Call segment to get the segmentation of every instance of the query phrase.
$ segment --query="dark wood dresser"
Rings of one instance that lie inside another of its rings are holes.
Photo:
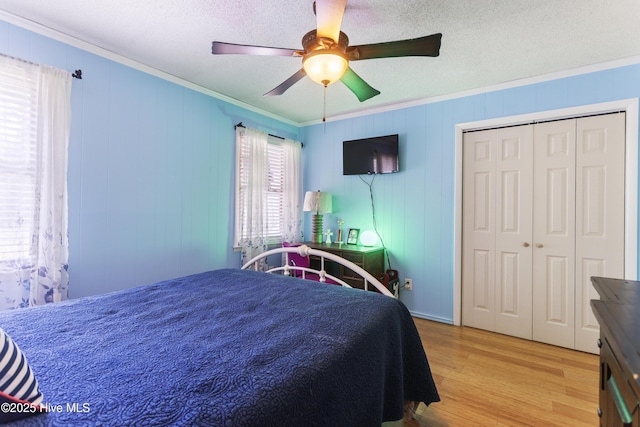
[[[384,247],[370,247],[357,245],[341,244],[333,243],[328,245],[323,243],[304,242],[304,244],[314,249],[322,250],[339,256],[352,262],[371,274],[375,277],[381,273],[384,273],[384,257],[385,251]],[[340,278],[353,287],[363,289],[364,287],[364,279],[349,269],[339,264],[327,261],[325,269],[328,273]],[[310,257],[312,267],[319,268],[320,261],[318,257]],[[368,290],[375,290],[373,286]]]
[[[592,277],[591,280],[601,299],[591,301],[592,308],[600,326],[600,377],[599,412],[601,426],[640,426],[640,282],[598,277]]]

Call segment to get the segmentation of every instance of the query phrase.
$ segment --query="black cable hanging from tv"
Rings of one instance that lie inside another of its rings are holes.
[[[359,177],[369,188],[372,212],[372,221],[374,230],[378,237],[381,243],[381,246],[386,249],[384,250],[387,262],[388,269],[392,269],[388,252],[385,245],[381,235],[378,230],[377,225],[375,213],[375,206],[373,192],[373,184],[378,174],[373,174],[371,181],[367,182],[362,176],[363,175],[358,175]]]

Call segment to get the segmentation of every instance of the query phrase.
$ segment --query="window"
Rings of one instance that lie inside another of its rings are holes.
[[[300,143],[292,140],[277,138],[255,130],[237,127],[236,212],[235,243],[236,247],[265,247],[269,245],[279,245],[285,240],[298,240],[300,233],[300,201],[301,197],[300,174]]]
[[[30,68],[3,66],[0,70],[0,153],[0,262],[5,261],[20,263],[28,262],[31,257],[31,242],[33,233],[34,203],[34,196],[36,188],[36,140],[37,118],[37,73]]]

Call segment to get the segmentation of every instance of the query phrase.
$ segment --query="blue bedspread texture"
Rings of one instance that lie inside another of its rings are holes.
[[[45,402],[52,411],[16,422],[10,425],[40,426],[380,426],[382,421],[402,419],[404,400],[428,403],[440,401],[416,327],[406,307],[400,301],[376,293],[250,271],[226,269],[188,276],[118,292],[38,307],[0,313],[0,325],[25,353],[41,386]]]

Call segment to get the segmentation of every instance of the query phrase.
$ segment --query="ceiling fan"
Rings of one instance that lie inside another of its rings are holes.
[[[237,44],[214,41],[212,47],[212,54],[241,54],[302,57],[303,68],[272,90],[263,95],[268,96],[281,95],[306,75],[325,87],[339,80],[343,82],[357,97],[362,102],[381,93],[366,82],[349,67],[349,61],[353,61],[380,58],[411,56],[426,56],[435,57],[439,56],[442,34],[438,33],[420,38],[355,46],[349,46],[348,36],[340,30],[347,0],[316,0],[313,4],[318,28],[308,32],[302,39],[303,50]]]

